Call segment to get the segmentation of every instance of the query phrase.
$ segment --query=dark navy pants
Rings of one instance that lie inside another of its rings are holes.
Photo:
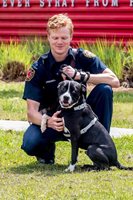
[[[45,132],[42,134],[39,126],[33,124],[29,126],[29,127],[24,134],[23,141],[23,143],[21,147],[28,155],[40,157],[46,159],[54,159],[55,147],[55,142],[60,141],[67,141],[65,137],[63,136],[63,132],[58,132],[50,128],[47,128]],[[98,116],[99,120],[109,132],[110,130],[112,116],[113,106],[112,107],[113,101],[113,93],[112,89],[109,85],[105,84],[99,84],[93,89],[87,98],[87,102],[92,108],[96,115]]]

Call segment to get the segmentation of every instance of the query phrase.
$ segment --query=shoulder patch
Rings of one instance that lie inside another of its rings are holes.
[[[30,68],[27,72],[26,78],[25,81],[29,81],[33,78],[35,74],[35,70],[32,68]]]
[[[96,57],[96,55],[91,52],[87,50],[84,50],[83,53],[84,56],[90,58]]]

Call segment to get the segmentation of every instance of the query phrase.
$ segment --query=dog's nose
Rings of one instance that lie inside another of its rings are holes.
[[[69,96],[64,95],[66,96],[62,97],[65,99],[63,100],[67,102],[69,100]]]

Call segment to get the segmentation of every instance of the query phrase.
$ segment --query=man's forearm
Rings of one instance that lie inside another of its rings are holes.
[[[119,87],[120,85],[118,78],[112,73],[102,73],[98,74],[90,74],[90,76],[88,82],[89,83],[91,83],[95,85],[102,83],[108,84],[113,87]],[[79,72],[77,72],[77,74],[75,78],[75,80],[80,80],[81,78],[81,76]]]
[[[41,113],[37,112],[33,111],[35,112],[30,111],[27,113],[28,121],[30,122],[37,125],[41,125],[42,115]]]
[[[108,84],[113,87],[119,87],[119,82],[117,78],[112,75],[110,75],[106,73],[101,73],[103,74],[90,74],[90,77],[88,83],[91,83],[95,85],[102,83],[104,83]]]

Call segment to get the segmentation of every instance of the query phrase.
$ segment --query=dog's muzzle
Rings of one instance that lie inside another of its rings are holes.
[[[72,99],[70,95],[64,95],[66,94],[60,96],[60,100],[59,101],[62,108],[66,108],[71,106],[72,102]]]

